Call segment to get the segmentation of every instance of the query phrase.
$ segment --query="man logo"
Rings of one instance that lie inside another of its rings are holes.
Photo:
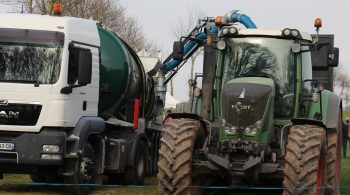
[[[18,119],[19,117],[19,112],[11,111],[0,111],[0,119],[13,119],[11,118]]]

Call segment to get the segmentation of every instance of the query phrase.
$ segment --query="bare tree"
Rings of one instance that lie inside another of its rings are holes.
[[[184,17],[178,18],[178,22],[176,23],[172,29],[172,32],[175,38],[179,39],[183,36],[187,36],[198,23],[198,20],[204,17],[204,15],[205,15],[203,11],[195,7],[188,10],[188,14]],[[202,52],[202,48],[200,48],[190,57],[191,69],[190,75],[190,79],[193,80],[194,78],[194,68],[195,62],[199,54]],[[192,88],[193,87],[189,86],[189,97],[192,101],[193,97],[193,93]]]
[[[117,1],[111,0],[60,0],[63,8],[63,13],[64,15],[96,20],[102,23],[106,27],[113,31],[124,40],[136,51],[138,51],[144,48],[147,49],[152,48],[156,50],[154,45],[145,38],[143,34],[140,26],[136,18],[127,15],[126,11],[125,13],[126,8]],[[53,6],[56,0],[0,0],[0,3],[10,5],[26,13],[30,13],[51,14],[53,10]]]
[[[346,106],[350,105],[348,104],[350,99],[350,79],[347,73],[347,71],[344,71],[344,69],[342,65],[340,63],[340,65],[338,68],[334,69],[333,80],[334,78],[334,88],[340,93],[338,93],[342,98],[344,100],[345,106]]]

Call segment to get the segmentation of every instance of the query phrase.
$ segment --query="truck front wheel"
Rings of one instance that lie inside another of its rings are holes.
[[[288,138],[288,143],[286,147],[286,151],[284,171],[284,179],[283,183],[284,187],[283,195],[292,194],[310,194],[316,195],[325,194],[326,174],[327,161],[326,160],[327,151],[325,130],[320,127],[312,125],[296,125],[291,128]]]
[[[75,164],[74,165],[75,169],[75,174],[68,176],[65,177],[65,183],[74,184],[95,184],[99,183],[99,177],[97,169],[98,169],[97,163],[98,161],[97,156],[96,156],[93,148],[90,143],[87,142],[83,150],[83,155],[76,161],[70,162]]]

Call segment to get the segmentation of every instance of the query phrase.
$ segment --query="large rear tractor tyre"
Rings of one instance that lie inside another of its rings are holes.
[[[158,185],[160,194],[192,194],[191,191],[194,188],[191,188],[192,182],[192,156],[195,148],[197,147],[198,139],[201,139],[203,134],[200,122],[196,120],[188,119],[173,119],[165,125],[165,130],[162,134],[161,142],[160,144],[158,165],[159,169],[158,176],[159,185]]]
[[[147,145],[144,141],[140,141],[137,146],[135,160],[133,166],[131,167],[126,168],[125,172],[123,175],[123,183],[129,185],[140,185],[144,183],[144,179],[146,174],[148,157],[148,150]]]
[[[284,187],[284,195],[306,194],[313,195],[318,195],[325,194],[325,190],[327,181],[326,170],[327,164],[326,157],[327,153],[326,138],[326,133],[324,129],[320,127],[312,125],[296,125],[291,128],[286,149],[284,172],[284,179],[283,183]]]
[[[342,122],[341,113],[339,113],[337,128],[328,130],[327,135],[327,142],[328,146],[327,153],[327,176],[329,187],[327,190],[327,194],[337,195],[340,194],[340,179],[341,153],[342,133]]]

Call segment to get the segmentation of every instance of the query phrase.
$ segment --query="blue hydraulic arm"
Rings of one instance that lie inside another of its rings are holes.
[[[217,34],[219,29],[215,24],[215,19],[210,17],[211,18],[206,18],[202,19],[200,25],[194,28],[187,37],[186,36],[183,42],[184,47],[183,50],[184,56],[182,60],[177,60],[173,59],[171,55],[162,63],[160,70],[166,75],[169,71],[173,71],[173,74],[168,77],[164,84],[166,84],[172,77],[192,55],[206,40],[207,36],[204,30],[206,28],[210,30],[212,34]],[[223,16],[223,24],[226,25],[235,23],[239,23],[243,24],[247,28],[257,28],[253,21],[245,14],[238,13],[238,10],[233,10]]]

